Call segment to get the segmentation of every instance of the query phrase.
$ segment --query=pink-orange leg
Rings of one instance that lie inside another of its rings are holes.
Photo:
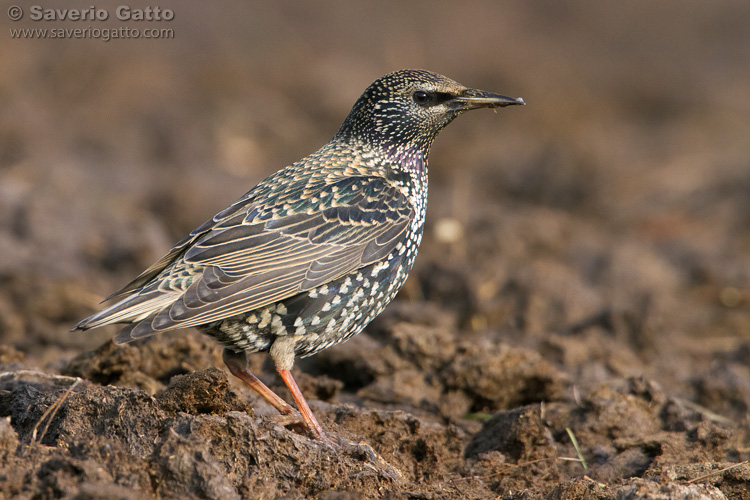
[[[322,441],[327,441],[336,444],[327,437],[311,410],[294,379],[289,369],[279,369],[277,370],[290,392],[300,412],[302,417],[305,422],[309,432],[313,438]]]
[[[302,424],[314,439],[337,445],[339,444],[328,438],[309,407],[290,371],[286,369],[276,369],[289,390],[299,410],[295,409],[269,388],[247,369],[247,358],[244,352],[238,353],[226,348],[223,353],[223,360],[232,374],[247,384],[265,399],[282,415],[289,418],[282,422],[286,425],[298,425]]]
[[[247,359],[245,353],[236,353],[229,349],[225,349],[223,353],[223,359],[226,365],[232,374],[247,384],[265,399],[282,415],[292,417],[292,423],[296,423],[307,422],[296,409],[295,409],[269,388],[247,369]]]

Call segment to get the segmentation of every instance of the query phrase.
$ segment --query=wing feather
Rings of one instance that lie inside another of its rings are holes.
[[[395,249],[404,236],[416,213],[405,194],[394,186],[390,179],[377,176],[339,177],[310,187],[310,182],[286,187],[299,193],[262,193],[259,186],[179,242],[170,252],[116,294],[129,296],[108,309],[79,323],[78,328],[88,328],[114,322],[138,323],[122,329],[115,341],[125,342],[168,329],[201,325],[257,309],[314,288],[379,260]],[[296,200],[294,206],[286,200]]]

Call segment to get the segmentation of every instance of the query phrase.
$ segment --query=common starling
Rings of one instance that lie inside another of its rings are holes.
[[[291,422],[302,425],[314,439],[328,440],[290,373],[296,356],[307,357],[359,333],[392,300],[405,281],[413,265],[422,236],[427,196],[427,167],[429,150],[439,131],[466,110],[525,104],[523,100],[469,88],[441,75],[422,70],[400,70],[381,77],[365,90],[334,137],[316,152],[266,178],[230,206],[183,238],[161,259],[108,299],[119,298],[119,302],[79,322],[76,331],[117,323],[127,324],[114,338],[115,343],[125,343],[176,328],[195,327],[224,344],[223,359],[231,373],[252,387]],[[299,412],[272,391],[248,370],[246,353],[269,352],[277,370],[292,395]]]

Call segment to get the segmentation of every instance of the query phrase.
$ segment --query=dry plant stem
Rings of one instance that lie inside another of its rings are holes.
[[[32,430],[31,439],[32,442],[36,440],[38,427],[40,423],[46,419],[46,423],[43,430],[39,436],[39,443],[47,433],[50,424],[59,409],[70,394],[80,381],[81,379],[77,378],[73,384],[63,393],[61,397],[56,400],[44,413]]]

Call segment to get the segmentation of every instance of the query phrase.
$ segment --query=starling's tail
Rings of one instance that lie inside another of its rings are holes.
[[[115,336],[115,343],[124,343],[156,333],[157,329],[151,329],[147,333],[144,328],[139,328],[140,335],[133,337],[130,333],[133,329],[154,316],[173,303],[176,297],[172,294],[166,294],[162,292],[151,292],[142,294],[132,295],[95,314],[84,319],[75,326],[72,331],[86,330],[112,324],[122,323],[129,324]]]

